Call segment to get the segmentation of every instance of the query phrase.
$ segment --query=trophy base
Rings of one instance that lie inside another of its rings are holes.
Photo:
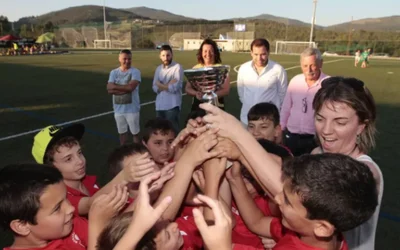
[[[209,93],[205,93],[202,97],[202,102],[207,103],[209,103],[218,107],[219,105],[218,97],[215,92],[211,92]]]

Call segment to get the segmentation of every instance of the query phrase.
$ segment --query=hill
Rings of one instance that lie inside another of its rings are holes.
[[[175,14],[170,12],[158,9],[149,8],[147,7],[142,6],[140,7],[136,7],[125,9],[127,11],[131,12],[136,15],[148,18],[150,19],[163,21],[170,22],[171,22],[192,21],[197,19]]]
[[[250,17],[242,18],[235,18],[232,20],[267,20],[285,24],[291,26],[305,26],[310,27],[311,24],[310,23],[306,23],[295,19],[293,19],[282,17],[272,15],[268,14],[263,14],[259,15]],[[316,26],[316,28],[320,28],[323,26]]]
[[[340,31],[349,30],[350,24],[351,23],[351,28],[355,30],[378,31],[392,31],[400,32],[400,16],[388,16],[390,17],[373,18],[369,18],[357,20],[350,22],[343,23],[326,27],[324,28],[330,30],[335,30]]]
[[[42,15],[34,17],[26,17],[22,18],[17,21],[16,26],[23,24],[34,24],[45,23],[51,21],[54,25],[71,24],[75,24],[97,22],[103,22],[103,6],[88,5],[80,6],[72,7],[52,12]],[[126,20],[130,19],[143,18],[127,10],[117,9],[106,7],[106,20],[111,22]]]

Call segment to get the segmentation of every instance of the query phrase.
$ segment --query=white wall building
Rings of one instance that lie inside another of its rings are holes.
[[[254,39],[214,39],[215,43],[216,42],[220,49],[224,51],[230,51],[234,52],[243,51],[250,51],[250,46],[253,40]],[[203,39],[184,39],[184,50],[198,50],[200,46],[203,41]]]

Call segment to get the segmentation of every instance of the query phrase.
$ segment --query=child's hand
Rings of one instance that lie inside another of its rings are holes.
[[[160,190],[163,186],[165,182],[169,181],[174,175],[174,168],[176,164],[176,162],[171,162],[173,163],[165,163],[165,166],[161,169],[160,173],[160,177],[152,183],[149,189],[149,193]]]
[[[139,182],[144,178],[149,175],[155,172],[160,171],[154,161],[150,159],[149,153],[146,152],[146,153],[139,155],[136,157],[134,157],[128,161],[123,163],[124,165],[123,169],[125,178],[126,181],[134,183]]]
[[[202,134],[190,143],[188,145],[182,155],[180,160],[187,162],[193,163],[193,166],[197,166],[201,164],[206,160],[215,157],[221,153],[220,150],[210,151],[218,142],[216,134],[217,130],[212,129]]]
[[[233,164],[231,168],[226,171],[226,177],[228,181],[233,181],[238,178],[242,178],[240,167],[241,169],[241,167],[240,163],[236,161],[237,162],[233,162]]]
[[[159,205],[154,209],[150,204],[149,187],[148,187],[150,183],[159,177],[159,173],[157,173],[147,177],[141,181],[139,188],[139,194],[135,202],[135,207],[133,215],[132,222],[139,227],[141,231],[147,232],[154,225],[171,203],[171,197],[169,196],[163,199]]]
[[[204,126],[200,126],[200,124],[198,124],[197,120],[189,120],[187,127],[181,131],[172,143],[170,148],[183,148],[189,143],[199,136],[203,133],[207,131],[207,127],[203,125]]]
[[[260,237],[260,239],[261,239],[265,250],[271,250],[275,247],[276,243],[273,239],[265,237]]]
[[[103,194],[97,197],[93,202],[90,208],[89,215],[89,221],[97,224],[104,225],[113,217],[117,215],[121,209],[125,207],[128,197],[128,193],[126,185],[119,184],[113,187],[112,191],[107,194]]]
[[[214,215],[215,221],[215,225],[208,226],[204,219],[203,214],[197,208],[193,209],[193,213],[196,224],[207,248],[211,250],[216,249],[226,250],[232,248],[231,236],[232,228],[232,222],[230,216],[224,211],[223,206],[219,201],[215,200],[203,195],[199,195],[194,199],[198,203],[204,203],[209,206],[212,210]]]
[[[218,143],[216,147],[212,150],[219,150],[223,152],[218,156],[221,157],[225,157],[233,161],[239,160],[242,155],[241,151],[239,149],[236,144],[229,139],[226,138],[218,137]]]

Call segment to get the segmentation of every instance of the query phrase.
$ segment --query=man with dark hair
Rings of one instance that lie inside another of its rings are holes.
[[[120,66],[110,72],[107,88],[108,93],[113,95],[113,105],[115,117],[121,145],[127,142],[129,134],[128,131],[128,126],[133,138],[133,142],[139,142],[139,138],[138,135],[140,131],[140,123],[139,125],[140,111],[139,86],[141,79],[141,74],[139,70],[131,66],[132,55],[130,50],[124,50],[120,51],[119,58]]]
[[[240,116],[240,120],[247,126],[247,114],[251,107],[260,102],[270,102],[276,105],[279,111],[280,110],[287,88],[287,77],[285,69],[280,65],[268,58],[270,49],[269,43],[266,39],[258,38],[251,43],[251,52],[252,60],[245,63],[239,69],[237,80],[237,86],[239,98],[242,103],[242,107]]]
[[[160,57],[162,64],[158,66],[155,72],[153,80],[153,91],[157,94],[155,106],[156,108],[156,116],[161,118],[168,119],[173,125],[176,134],[179,132],[179,119],[182,100],[183,67],[179,64],[173,61],[173,53],[171,47],[168,45],[163,45],[160,50]]]

